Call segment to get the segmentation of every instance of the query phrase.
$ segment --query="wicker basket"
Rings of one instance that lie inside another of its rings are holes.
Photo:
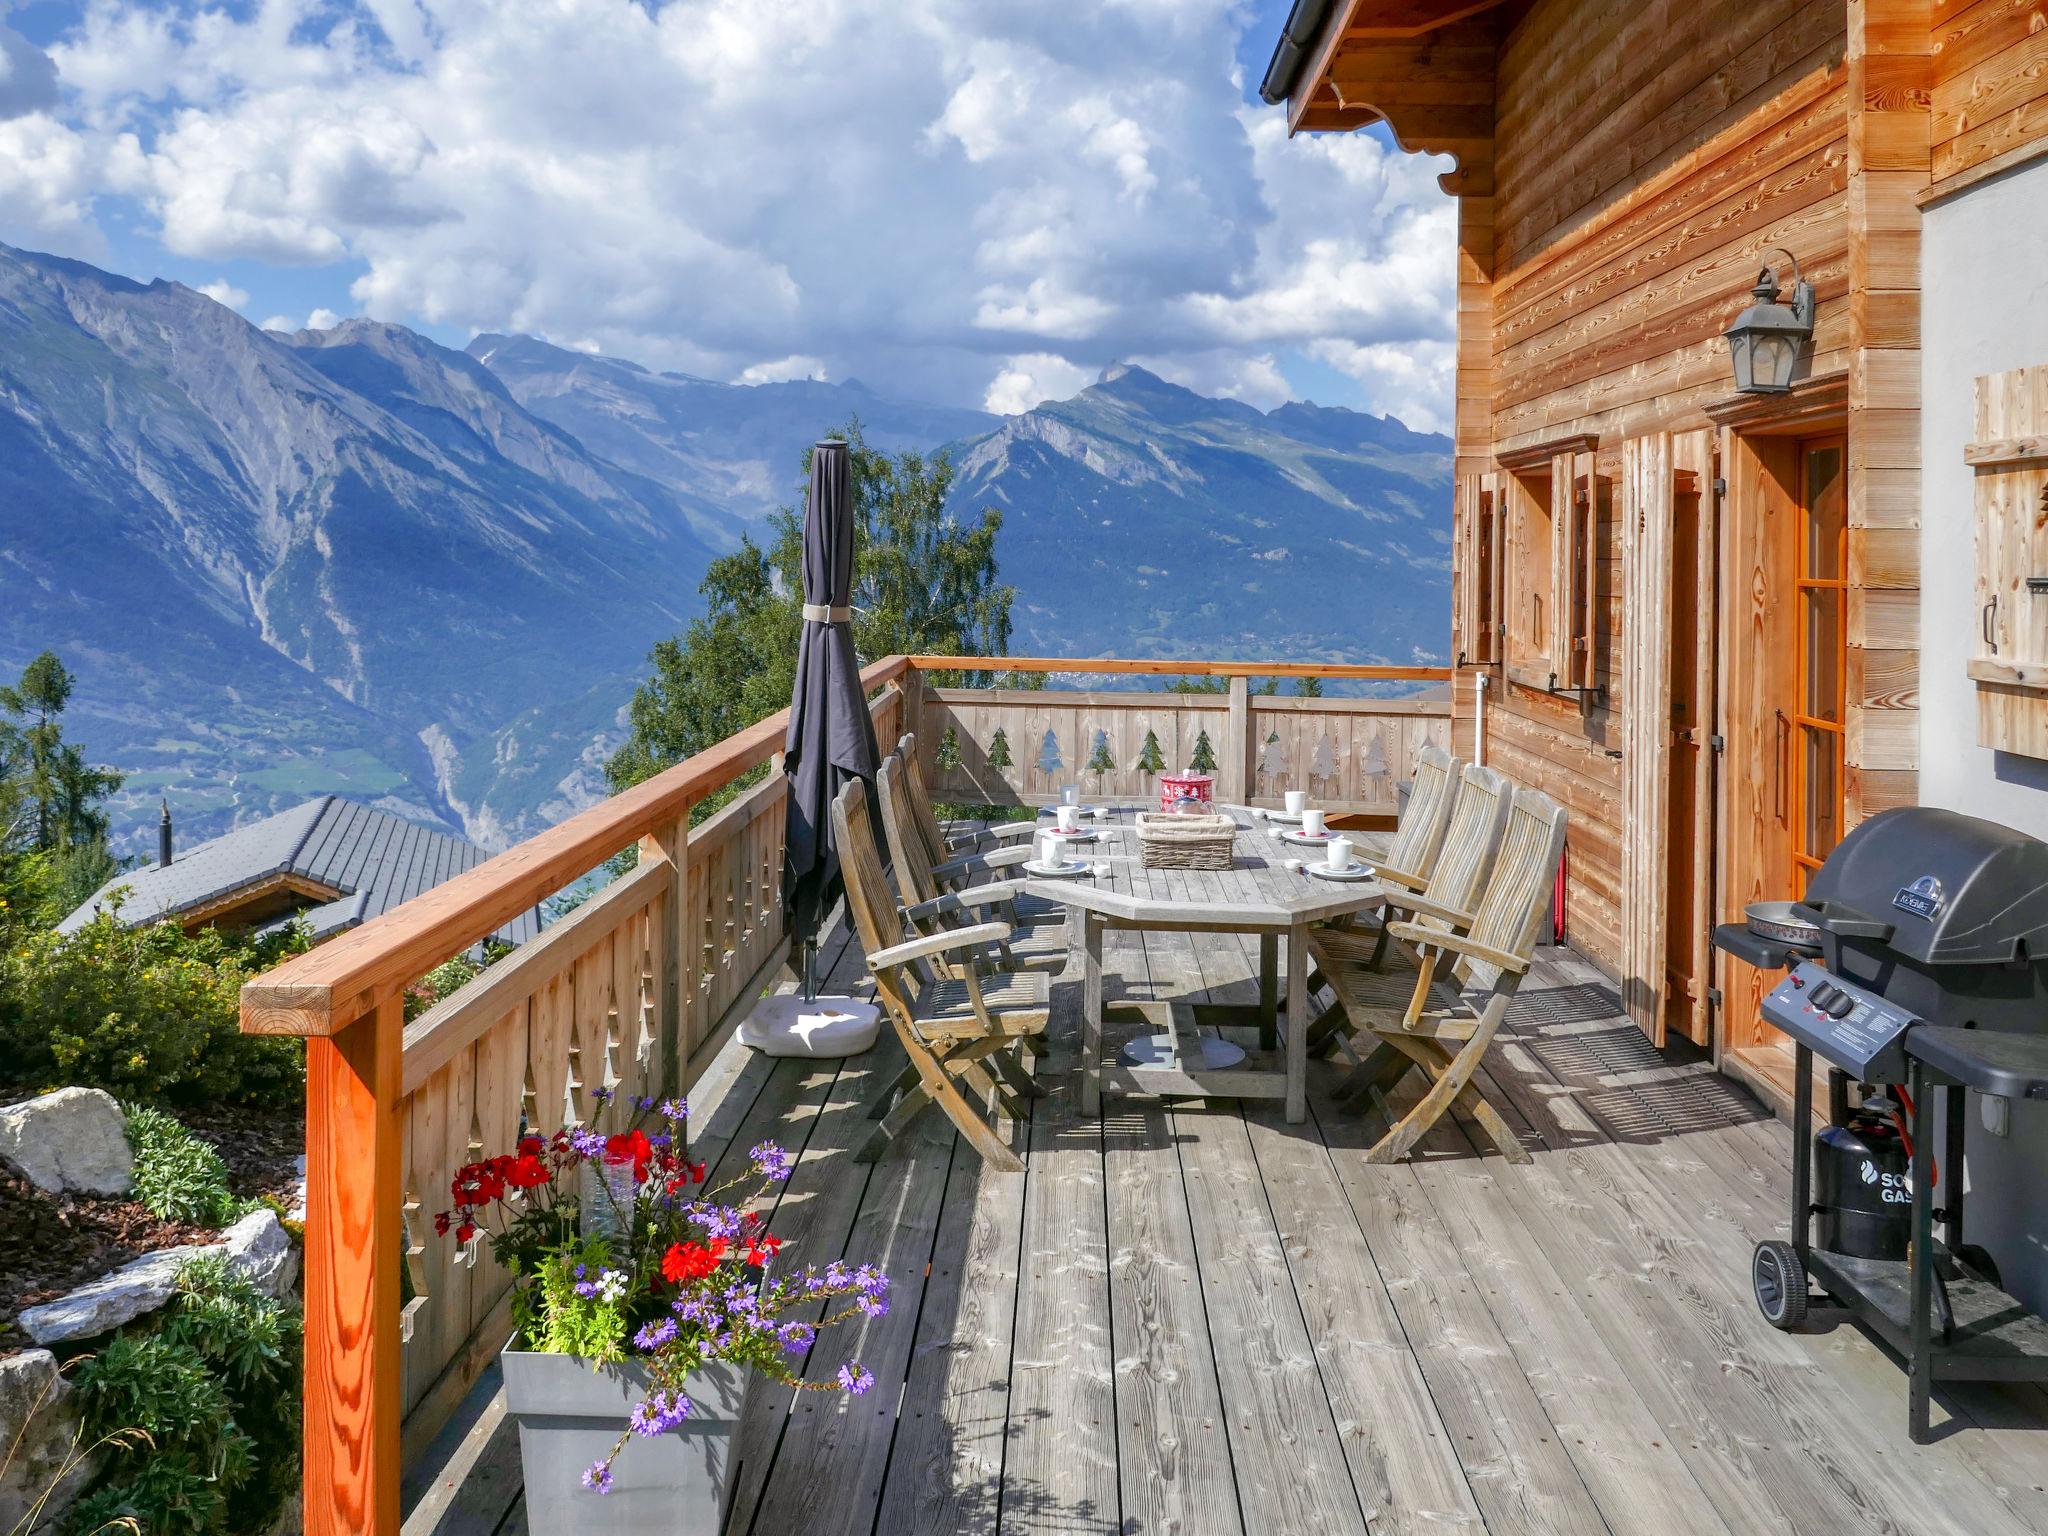
[[[1222,870],[1232,868],[1234,840],[1239,827],[1228,814],[1203,815],[1139,813],[1135,823],[1144,868]]]

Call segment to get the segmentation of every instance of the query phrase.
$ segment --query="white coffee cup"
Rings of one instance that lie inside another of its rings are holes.
[[[1078,804],[1078,786],[1070,785],[1063,787],[1061,792],[1063,805],[1074,806]]]
[[[1340,871],[1349,869],[1352,862],[1353,844],[1350,839],[1340,836],[1332,839],[1328,845],[1326,856],[1328,868]]]
[[[1079,807],[1070,803],[1062,803],[1056,810],[1056,825],[1061,832],[1074,832],[1079,830]]]
[[[1286,812],[1292,816],[1299,816],[1303,814],[1306,806],[1306,795],[1304,791],[1294,790],[1284,792],[1284,801]]]
[[[1320,836],[1325,830],[1325,811],[1321,809],[1309,809],[1302,812],[1302,831],[1308,836]]]
[[[1066,861],[1066,852],[1064,840],[1054,835],[1048,834],[1041,837],[1039,841],[1039,858],[1042,866],[1051,869],[1064,868]]]

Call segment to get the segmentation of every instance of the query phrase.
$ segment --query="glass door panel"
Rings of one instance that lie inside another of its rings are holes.
[[[1799,500],[1794,591],[1796,711],[1792,718],[1792,886],[1803,894],[1808,878],[1840,840],[1843,831],[1846,664],[1846,551],[1845,442],[1838,437],[1802,443],[1799,456]]]

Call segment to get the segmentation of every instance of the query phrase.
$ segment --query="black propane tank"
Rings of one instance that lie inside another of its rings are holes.
[[[1911,1225],[1910,1159],[1899,1131],[1886,1115],[1887,1101],[1877,1100],[1850,1114],[1844,1123],[1827,1128],[1814,1140],[1816,1244],[1822,1250],[1858,1258],[1904,1260],[1908,1253]]]

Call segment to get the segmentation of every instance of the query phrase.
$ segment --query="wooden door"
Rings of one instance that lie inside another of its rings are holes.
[[[1623,999],[1626,1010],[1656,1045],[1663,1045],[1673,1021],[1687,1038],[1706,1038],[1710,867],[1713,830],[1706,723],[1711,717],[1714,656],[1712,508],[1707,495],[1713,468],[1709,433],[1653,434],[1624,443],[1620,499],[1623,596]]]
[[[1696,1043],[1706,1044],[1713,1024],[1710,1004],[1715,822],[1713,786],[1717,633],[1717,462],[1710,432],[1682,434],[1674,440],[1671,634],[1669,653],[1670,787],[1665,889],[1666,933],[1666,1024]]]

